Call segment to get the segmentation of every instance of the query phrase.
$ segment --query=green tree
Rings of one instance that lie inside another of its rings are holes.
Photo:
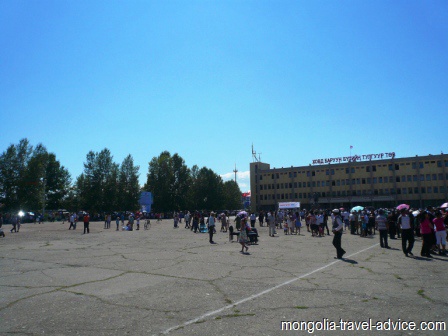
[[[223,204],[223,182],[221,177],[212,170],[204,167],[199,170],[195,181],[193,185],[193,196],[198,209],[204,209],[209,210],[222,208]]]
[[[158,157],[154,157],[149,163],[147,179],[144,189],[153,192],[154,196],[154,204],[153,208],[157,211],[167,212],[168,211],[184,209],[187,205],[187,193],[191,183],[190,172],[183,159],[177,153],[172,156],[168,151],[163,151]]]
[[[234,209],[240,209],[242,206],[242,194],[240,189],[238,185],[234,180],[229,180],[231,181],[226,181],[223,185],[223,200],[224,208],[229,210]]]
[[[134,163],[133,157],[129,154],[123,161],[120,167],[119,176],[118,188],[119,198],[119,204],[118,208],[121,210],[128,210],[133,211],[137,209],[139,205],[138,203],[140,194],[139,177],[139,166],[135,166]]]

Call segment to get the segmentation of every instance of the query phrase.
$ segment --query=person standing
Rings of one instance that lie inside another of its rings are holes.
[[[389,219],[387,219],[384,215],[384,210],[380,209],[378,213],[379,213],[375,220],[375,224],[377,229],[379,232],[380,240],[380,244],[382,248],[386,248],[389,249],[387,236],[389,227],[388,228]]]
[[[439,250],[439,255],[446,255],[446,239],[447,233],[445,228],[444,219],[442,215],[441,211],[437,211],[436,214],[436,218],[434,218],[432,222],[433,222],[435,229],[436,244]]]
[[[273,210],[272,212],[268,212],[267,217],[267,224],[269,227],[269,236],[274,237],[275,233],[275,229],[276,221]]]
[[[116,231],[119,231],[120,218],[118,215],[116,218]]]
[[[432,258],[431,254],[430,254],[433,241],[433,233],[432,231],[433,225],[430,220],[430,215],[426,210],[419,215],[420,223],[420,231],[423,239],[421,252],[421,256],[423,257]]]
[[[250,216],[250,224],[253,229],[255,227],[256,217],[255,213],[253,211]]]
[[[84,230],[83,234],[87,233],[85,232],[89,233],[89,224],[90,218],[88,213],[87,212],[84,216],[83,220],[84,226]]]
[[[213,236],[215,229],[215,221],[216,223],[215,217],[215,213],[212,211],[210,214],[210,215],[207,220],[209,236],[209,240],[210,244],[215,244],[215,242],[213,240]]]
[[[226,213],[222,213],[221,216],[221,230],[219,231],[223,232],[227,232],[227,218]]]
[[[341,214],[344,224],[344,229],[346,230],[348,229],[350,224],[349,219],[350,215],[348,211],[346,210],[344,210]]]
[[[260,211],[259,216],[259,221],[260,227],[262,227],[264,222],[264,212],[262,211]]]
[[[415,239],[414,240],[414,236],[413,229],[411,223],[411,219],[408,213],[407,209],[402,209],[397,221],[397,227],[401,229],[402,243],[402,249],[407,258],[409,255],[413,256],[412,251]]]
[[[343,224],[341,216],[338,214],[340,213],[339,209],[335,209],[331,212],[333,212],[333,222],[332,229],[334,236],[333,241],[333,245],[336,249],[337,255],[336,259],[342,259],[342,256],[347,252],[341,247],[341,243],[343,228]]]

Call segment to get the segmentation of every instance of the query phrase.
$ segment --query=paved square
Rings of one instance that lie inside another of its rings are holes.
[[[241,246],[235,242],[229,242],[227,234],[218,232],[214,238],[216,245],[208,244],[208,234],[195,234],[182,227],[174,230],[172,220],[153,221],[151,229],[130,232],[116,231],[114,222],[111,229],[105,230],[101,222],[90,223],[91,234],[82,235],[82,222],[75,231],[69,231],[67,223],[24,224],[19,233],[8,233],[9,225],[5,225],[6,238],[0,239],[1,259],[0,333],[19,335],[159,335],[274,335],[285,334],[308,335],[307,331],[281,331],[281,321],[364,321],[370,318],[374,321],[441,321],[448,322],[447,257],[407,259],[401,251],[401,240],[390,240],[391,250],[379,248],[377,235],[373,238],[362,238],[348,234],[343,234],[342,245],[347,252],[345,261],[334,260],[335,252],[331,237],[313,238],[304,229],[301,236],[285,236],[280,230],[278,237],[270,238],[266,227],[259,228],[260,240],[259,245],[251,246],[247,255],[239,253]],[[420,331],[384,332],[395,335],[446,335],[446,331]],[[343,335],[360,333],[337,330],[333,331],[315,331],[319,335]],[[420,255],[421,242],[417,239],[413,254]],[[378,334],[377,330],[361,334]]]

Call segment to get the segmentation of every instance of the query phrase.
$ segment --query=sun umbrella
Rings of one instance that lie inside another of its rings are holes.
[[[401,204],[396,207],[397,210],[408,209],[410,208],[410,206],[406,204]]]
[[[244,218],[248,216],[247,212],[245,211],[241,211],[236,215],[242,218]]]
[[[352,212],[356,211],[360,211],[364,210],[364,207],[360,206],[356,206],[352,208],[351,211]]]
[[[447,202],[443,204],[438,208],[448,208],[448,202]]]
[[[420,211],[418,210],[414,211],[411,213],[415,216],[418,216],[420,213]]]

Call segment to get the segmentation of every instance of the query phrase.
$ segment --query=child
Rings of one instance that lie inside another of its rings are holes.
[[[300,235],[301,221],[301,219],[300,215],[296,212],[295,220],[296,234]]]

